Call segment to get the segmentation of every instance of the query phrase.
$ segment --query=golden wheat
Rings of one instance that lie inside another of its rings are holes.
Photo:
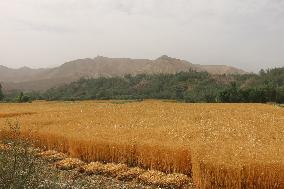
[[[121,163],[133,166],[161,171],[168,173],[182,173],[193,177],[195,185],[200,188],[284,188],[284,109],[276,106],[257,104],[191,104],[150,101],[121,104],[115,104],[105,101],[91,101],[70,103],[64,102],[37,102],[30,104],[0,104],[0,115],[16,115],[18,120],[22,127],[23,135],[27,134],[29,129],[33,130],[32,138],[37,146],[66,153],[73,157],[89,162],[96,161],[108,163]],[[7,116],[0,116],[0,125],[4,127]],[[2,136],[8,133],[2,128]]]

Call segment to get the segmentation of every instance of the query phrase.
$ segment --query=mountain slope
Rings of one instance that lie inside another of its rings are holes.
[[[206,71],[213,74],[244,74],[244,71],[233,67],[225,66],[196,65],[184,60],[173,58],[164,55],[155,60],[140,59],[120,58],[110,58],[99,56],[93,59],[88,58],[86,59],[80,59],[68,62],[58,67],[49,69],[33,69],[25,67],[18,69],[11,69],[0,65],[0,82],[2,82],[5,90],[17,89],[26,91],[35,90],[45,90],[51,87],[57,86],[65,83],[69,83],[83,77],[94,78],[105,76],[103,77],[122,76],[128,74],[136,75],[143,73],[147,74],[164,73],[174,73],[191,70],[202,71]]]
[[[0,65],[0,81],[5,82],[19,82],[35,80],[39,78],[42,73],[48,70],[49,69],[32,69],[27,67],[23,67],[18,69],[13,69],[3,66]]]

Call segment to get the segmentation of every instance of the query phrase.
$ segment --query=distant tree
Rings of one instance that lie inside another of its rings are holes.
[[[1,102],[4,98],[4,95],[2,91],[2,86],[0,82],[0,100]]]
[[[264,76],[265,74],[265,72],[262,68],[259,72],[260,77],[261,76]]]
[[[83,79],[58,87],[50,89],[45,92],[40,94],[32,93],[28,93],[20,95],[21,102],[25,96],[29,96],[33,99],[60,100],[70,100],[74,99],[78,100],[101,99],[172,99],[190,102],[227,102],[231,103],[244,102],[255,102],[264,103],[269,101],[274,102],[283,102],[284,90],[284,68],[276,68],[265,71],[261,69],[260,74],[228,75],[211,75],[206,72],[199,72],[193,71],[183,72],[172,74],[150,74],[126,75],[123,77],[106,77]],[[10,97],[7,93],[4,99],[15,99],[15,95]],[[20,94],[17,91],[16,95]]]
[[[182,85],[177,85],[175,88],[176,99],[180,99],[178,100],[183,99],[184,99],[184,95],[185,89],[186,87]]]
[[[16,99],[17,102],[22,102],[22,99],[24,95],[23,92],[20,92],[20,93]]]
[[[19,95],[16,99],[16,101],[20,103],[22,103],[31,102],[31,98],[28,96],[23,94],[25,93],[21,92],[20,93]]]
[[[279,103],[284,103],[284,87],[280,87],[282,88],[278,88],[276,92],[276,102]]]
[[[230,87],[227,89],[223,91],[219,94],[219,98],[221,101],[222,102],[233,103],[237,103],[242,101],[241,92],[237,86],[236,82],[232,82]]]

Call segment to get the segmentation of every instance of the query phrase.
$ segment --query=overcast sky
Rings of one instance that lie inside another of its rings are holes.
[[[255,71],[261,68],[284,66],[284,0],[0,0],[0,65],[17,68],[22,66],[37,67],[50,67],[62,64],[67,61],[80,58],[95,57],[99,55],[110,57],[123,57],[155,59],[164,54],[186,60],[196,64],[223,64],[235,66],[250,71]]]

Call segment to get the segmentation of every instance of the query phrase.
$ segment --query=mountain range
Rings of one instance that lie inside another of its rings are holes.
[[[187,61],[169,57],[164,55],[154,60],[122,58],[110,58],[99,56],[93,59],[89,58],[76,60],[65,63],[59,67],[51,68],[31,69],[33,68],[24,67],[17,69],[13,69],[0,65],[0,81],[2,84],[5,91],[13,90],[32,91],[43,91],[63,84],[67,84],[77,80],[83,77],[88,78],[108,77],[121,76],[128,74],[135,75],[139,74],[174,73],[191,70],[200,71],[198,72],[205,71],[211,74],[245,74],[246,72],[240,69],[224,65],[203,65],[193,64]]]

